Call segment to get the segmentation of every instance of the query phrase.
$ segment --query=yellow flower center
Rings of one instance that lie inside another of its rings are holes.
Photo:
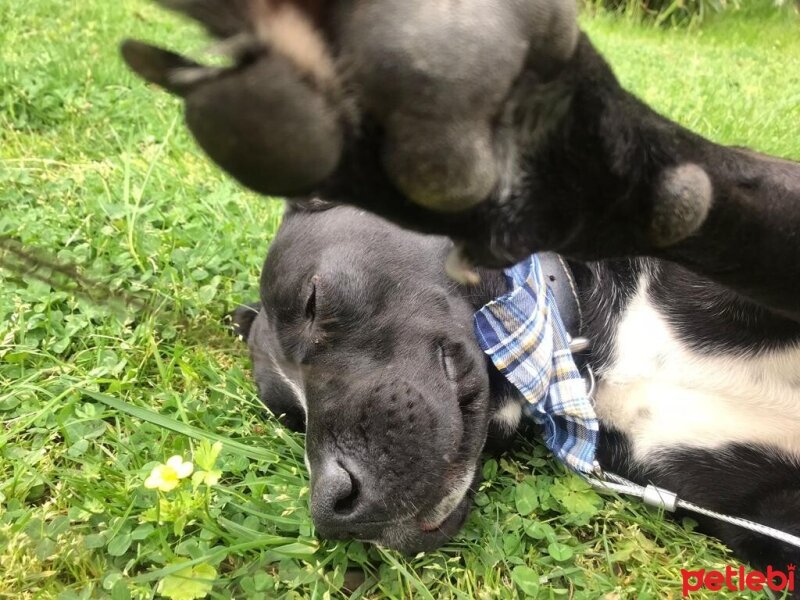
[[[167,492],[176,488],[179,484],[181,479],[190,476],[193,470],[193,464],[190,462],[184,462],[180,456],[173,456],[165,464],[154,467],[144,484],[147,489],[157,489],[163,492]]]

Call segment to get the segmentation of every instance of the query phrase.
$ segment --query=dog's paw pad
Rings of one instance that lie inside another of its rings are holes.
[[[340,116],[324,97],[300,78],[293,64],[280,54],[261,57],[242,68],[226,72],[218,78],[199,86],[186,96],[186,121],[196,140],[211,159],[249,188],[268,195],[297,195],[307,191],[330,175],[338,164],[343,144],[343,133]]]
[[[665,170],[656,188],[656,195],[650,227],[650,239],[656,247],[665,247],[676,243],[695,233],[704,223],[710,209],[713,197],[712,184],[706,172],[697,164],[687,163]]]
[[[344,141],[344,106],[332,59],[324,42],[306,16],[288,5],[276,8],[260,2],[245,0],[230,3],[217,0],[164,0],[165,4],[198,20],[221,40],[216,47],[231,57],[233,64],[229,67],[206,67],[171,52],[133,41],[126,42],[121,51],[130,67],[144,78],[184,98],[187,124],[198,143],[211,159],[247,187],[267,195],[299,195],[310,191],[333,172],[339,161]]]
[[[342,63],[350,66],[349,79],[354,85],[365,111],[380,120],[384,133],[381,156],[384,169],[395,186],[412,202],[435,211],[452,212],[464,211],[489,198],[499,184],[507,150],[495,136],[495,124],[503,115],[504,105],[525,66],[531,46],[529,21],[536,21],[529,2],[459,2],[456,10],[450,3],[427,0],[385,0],[381,2],[340,2],[338,33]]]
[[[477,122],[431,122],[402,115],[393,115],[387,128],[383,159],[384,168],[401,191],[416,203],[427,208],[443,212],[457,212],[468,209],[488,197],[497,184],[498,175],[490,128],[487,123]]]

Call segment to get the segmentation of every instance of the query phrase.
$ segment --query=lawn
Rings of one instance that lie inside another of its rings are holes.
[[[0,12],[0,235],[78,266],[85,279],[72,284],[67,273],[0,269],[0,598],[152,598],[159,592],[171,597],[304,598],[368,597],[483,598],[526,596],[549,598],[680,598],[680,568],[722,568],[733,561],[719,543],[692,532],[692,522],[672,523],[635,503],[615,498],[601,499],[558,466],[542,447],[522,439],[515,454],[485,462],[485,479],[463,534],[444,550],[410,559],[358,543],[318,543],[310,523],[301,436],[291,434],[269,419],[257,401],[244,347],[226,331],[222,316],[238,303],[256,298],[259,267],[282,213],[282,203],[245,193],[202,158],[183,128],[178,102],[133,78],[120,63],[115,46],[129,34],[185,50],[202,49],[205,40],[196,29],[141,0],[3,1]],[[761,3],[690,30],[661,30],[600,16],[584,16],[584,25],[629,88],[669,116],[715,140],[800,159],[800,20]],[[194,461],[198,474],[165,493],[143,486],[154,467],[176,454]],[[126,310],[122,294],[142,299],[146,306]],[[0,249],[2,264],[21,266],[18,258]]]

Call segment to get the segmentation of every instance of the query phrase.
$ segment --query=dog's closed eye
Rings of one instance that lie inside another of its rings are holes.
[[[308,294],[305,307],[305,318],[311,323],[315,322],[317,311],[317,287],[318,279],[315,275],[310,281]]]
[[[440,343],[438,347],[438,352],[441,366],[446,376],[450,381],[455,382],[457,379],[457,372],[453,356],[447,349],[445,344]]]

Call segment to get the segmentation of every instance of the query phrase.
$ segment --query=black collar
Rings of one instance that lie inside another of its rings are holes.
[[[581,337],[584,331],[583,315],[579,299],[577,286],[571,269],[566,260],[559,255],[551,252],[543,252],[538,254],[541,267],[547,284],[553,293],[563,323],[568,334],[574,339]]]

